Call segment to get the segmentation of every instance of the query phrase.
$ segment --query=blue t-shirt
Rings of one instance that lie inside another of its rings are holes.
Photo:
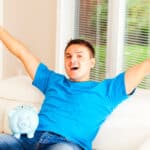
[[[43,92],[45,96],[39,115],[40,122],[37,130],[44,131],[51,131],[61,135],[67,138],[68,140],[77,144],[84,148],[86,150],[91,150],[92,142],[96,135],[101,124],[105,121],[107,117],[113,110],[118,104],[128,97],[126,93],[124,79],[124,73],[119,74],[118,76],[112,79],[107,79],[101,82],[92,81],[80,82],[75,82],[71,81],[64,76],[48,69],[44,64],[40,63],[37,69],[34,80],[33,79],[33,84]]]

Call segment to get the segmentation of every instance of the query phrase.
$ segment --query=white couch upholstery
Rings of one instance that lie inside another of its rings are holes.
[[[150,150],[150,92],[145,90],[137,90],[134,96],[131,97],[126,101],[119,105],[115,111],[110,115],[106,121],[102,126],[100,132],[96,138],[93,145],[93,149],[100,150]],[[39,110],[41,104],[44,97],[41,92],[31,85],[31,81],[29,77],[23,76],[19,76],[17,77],[13,77],[9,79],[0,81],[0,132],[10,133],[8,125],[8,113],[14,106],[25,104],[35,106]]]
[[[26,76],[17,76],[19,77],[8,78],[10,79],[0,81],[0,132],[9,133],[10,133],[10,130],[8,124],[8,112],[13,108],[16,106],[21,105],[28,105],[33,106],[37,108],[37,112],[39,110],[44,96],[41,92],[33,86],[32,86],[31,82],[32,82],[30,78]]]

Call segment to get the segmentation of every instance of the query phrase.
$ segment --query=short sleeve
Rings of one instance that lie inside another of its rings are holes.
[[[32,84],[38,88],[39,90],[45,94],[48,84],[49,80],[51,77],[51,75],[53,71],[49,70],[47,66],[42,63],[40,63],[36,71],[35,76],[33,80]]]
[[[127,99],[129,95],[128,96],[126,92],[125,81],[125,74],[124,72],[120,74],[119,75],[112,79],[110,79],[108,89],[107,88],[108,92],[109,99],[113,106],[115,106],[122,102],[123,100]]]

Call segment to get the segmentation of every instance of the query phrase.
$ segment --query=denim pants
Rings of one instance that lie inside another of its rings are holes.
[[[0,150],[84,150],[77,145],[72,143],[65,138],[59,135],[54,133],[48,132],[37,131],[34,136],[34,137],[29,139],[26,135],[22,135],[20,139],[16,139],[14,136],[6,134],[0,134]]]

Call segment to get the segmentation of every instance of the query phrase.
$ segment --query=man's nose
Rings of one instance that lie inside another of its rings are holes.
[[[77,62],[77,57],[76,56],[72,56],[71,61],[73,63]]]

